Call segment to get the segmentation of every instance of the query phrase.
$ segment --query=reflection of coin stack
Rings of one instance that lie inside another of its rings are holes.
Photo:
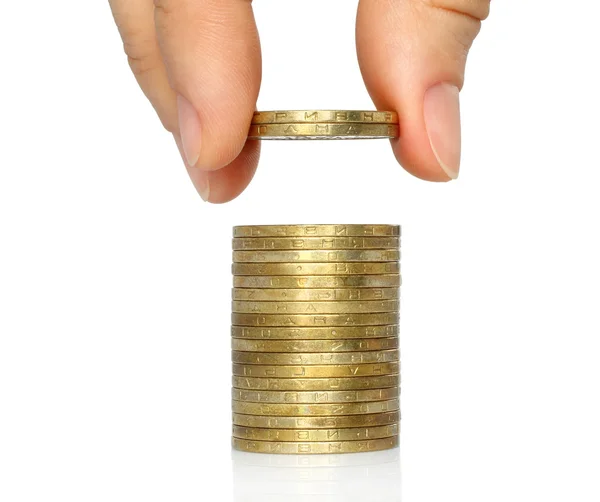
[[[238,451],[232,452],[233,474],[234,502],[400,502],[401,476],[398,448],[389,450],[351,455],[259,455]]]
[[[279,226],[234,227],[234,280],[232,326],[233,390],[233,447],[244,451],[273,453],[347,453],[389,449],[398,445],[399,413],[399,340],[398,336],[399,284],[399,227],[386,225],[293,225]]]

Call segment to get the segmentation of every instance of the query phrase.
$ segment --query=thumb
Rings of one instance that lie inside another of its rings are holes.
[[[393,142],[394,152],[399,162],[412,174],[429,181],[444,181],[457,178],[460,164],[461,144],[459,92],[463,85],[466,57],[473,41],[479,32],[481,23],[489,14],[490,0],[360,0],[357,18],[357,52],[364,80],[377,108],[397,110],[400,118],[400,139]]]
[[[157,36],[171,86],[177,94],[178,115],[182,149],[189,165],[207,171],[217,170],[229,165],[238,157],[245,145],[260,86],[261,72],[260,44],[251,5],[247,0],[154,0]],[[251,149],[258,151],[256,144]]]

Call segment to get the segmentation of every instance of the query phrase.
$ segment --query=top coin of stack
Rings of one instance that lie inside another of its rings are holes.
[[[233,252],[234,287],[232,307],[233,413],[233,447],[244,451],[274,453],[347,453],[388,449],[398,445],[399,411],[399,345],[398,334],[399,288],[399,227],[386,225],[288,225],[234,227]]]
[[[333,110],[281,110],[279,111],[258,111],[254,114],[248,136],[251,140],[278,139],[367,139],[396,138],[399,134],[398,116],[395,112],[381,111]]]

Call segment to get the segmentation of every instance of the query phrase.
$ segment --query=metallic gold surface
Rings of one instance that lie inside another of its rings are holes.
[[[318,289],[337,288],[368,288],[391,287],[398,287],[401,281],[400,275],[396,274],[384,275],[354,276],[351,275],[343,276],[237,276],[233,277],[233,284],[234,288],[268,288],[281,289],[314,288]]]
[[[258,302],[232,301],[232,312],[241,313],[266,314],[344,314],[367,313],[398,312],[399,308],[399,300],[385,300],[383,301],[353,301],[345,302],[339,301],[335,302],[331,301],[325,302]]]
[[[252,120],[252,124],[301,123],[368,123],[391,124],[398,124],[398,113],[390,111],[370,111],[348,110],[278,110],[274,111],[255,111]]]
[[[232,300],[237,301],[283,302],[299,302],[327,301],[334,302],[357,301],[391,300],[395,300],[399,298],[399,292],[398,288],[372,288],[318,289],[274,289],[244,288],[234,288],[232,291]]]
[[[231,337],[238,338],[260,340],[330,340],[362,338],[375,338],[394,337],[399,335],[399,327],[397,323],[377,326],[348,326],[328,328],[326,327],[287,327],[283,328],[269,327],[253,327],[231,326]]]
[[[360,352],[328,353],[268,353],[250,352],[232,351],[232,362],[240,364],[271,365],[295,365],[299,366],[308,365],[328,365],[351,364],[364,364],[393,362],[399,360],[399,350],[391,350]]]
[[[351,224],[332,224],[328,225],[270,225],[248,226],[234,226],[233,231],[233,237],[345,237],[358,236],[356,237],[400,236],[400,227],[396,225],[373,225]]]
[[[309,442],[332,441],[349,441],[368,440],[392,437],[399,435],[399,424],[392,424],[392,425],[373,427],[363,427],[344,429],[319,429],[315,430],[271,429],[251,428],[234,425],[232,432],[233,437],[250,440],[290,442]]]
[[[238,263],[300,263],[304,262],[323,263],[354,262],[387,262],[399,260],[400,256],[399,250],[308,250],[286,251],[275,250],[257,251],[251,251],[243,250],[241,251],[233,251],[233,262]]]
[[[399,249],[400,241],[399,237],[364,237],[360,236],[340,237],[311,237],[298,236],[294,237],[242,237],[234,238],[232,242],[233,250],[255,250],[259,251],[274,250],[366,250],[380,249],[384,250],[388,249],[395,250]]]
[[[400,383],[400,375],[394,374],[392,375],[340,378],[260,378],[237,376],[232,376],[232,385],[236,388],[248,390],[287,391],[311,391],[334,390],[356,390],[379,389],[385,388],[398,387]]]
[[[400,393],[398,387],[381,389],[355,390],[327,391],[255,391],[233,388],[232,391],[232,399],[238,401],[258,403],[304,404],[348,403],[361,403],[375,401],[384,401],[398,398]]]
[[[305,326],[309,327],[314,326],[318,327],[329,326],[355,326],[396,324],[400,321],[398,312],[390,313],[362,314],[322,314],[312,315],[286,314],[282,315],[272,314],[253,314],[231,313],[232,325],[241,326],[251,326],[292,327]]]
[[[242,451],[297,454],[366,452],[392,448],[398,444],[399,424],[400,373],[398,328],[400,299],[400,227],[392,225],[272,225],[234,227],[233,250],[232,330],[232,376],[233,446]],[[294,136],[321,139],[329,135],[339,139],[345,134],[354,138],[380,131],[398,129],[396,125],[374,123],[374,119],[386,119],[385,115],[357,112],[300,110],[256,114],[255,130],[281,140]],[[361,118],[367,123],[351,123]]]
[[[399,337],[390,337],[386,338],[364,339],[334,340],[250,340],[246,339],[232,338],[232,350],[237,351],[268,353],[336,353],[389,350],[398,348],[399,344]]]
[[[333,275],[365,275],[388,274],[398,274],[400,271],[399,262],[365,262],[361,263],[355,262],[341,262],[339,263],[234,263],[232,266],[232,274],[239,276],[250,276],[275,275],[273,276],[322,275],[326,276]]]
[[[400,366],[398,362],[391,362],[387,363],[358,364],[307,366],[247,365],[233,363],[232,368],[232,374],[238,376],[265,378],[325,378],[348,377],[377,376],[395,374],[399,374]]]
[[[261,441],[251,441],[234,437],[232,440],[232,447],[238,450],[257,453],[284,454],[331,454],[354,453],[375,451],[379,451],[393,448],[399,445],[399,436],[394,436],[389,438],[359,441],[317,442],[307,442],[303,443],[289,442]]]
[[[399,409],[399,399],[392,399],[384,401],[377,401],[361,403],[320,404],[273,404],[255,403],[236,401],[232,401],[232,411],[236,413],[265,416],[284,416],[288,417],[299,416],[331,416],[382,413],[390,411],[395,411]]]
[[[251,415],[235,413],[233,415],[233,424],[241,426],[259,428],[292,429],[327,429],[382,426],[398,423],[400,419],[400,411],[392,411],[383,413],[360,415],[337,416],[323,417],[291,417]]]
[[[397,138],[399,135],[399,126],[396,124],[384,124],[364,123],[360,124],[352,123],[343,124],[337,123],[289,123],[287,124],[255,124],[251,125],[248,133],[248,140],[271,139],[364,139],[370,138],[375,139]]]

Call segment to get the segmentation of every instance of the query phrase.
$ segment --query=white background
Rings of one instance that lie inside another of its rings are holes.
[[[9,2],[2,13],[0,87],[0,495],[1,501],[81,500],[273,501],[398,500],[399,471],[393,455],[365,458],[361,466],[308,468],[301,463],[280,466],[277,459],[230,457],[229,318],[231,226],[235,224],[361,222],[403,224],[401,497],[404,501],[599,500],[600,459],[599,181],[598,7],[592,2],[505,0],[493,2],[492,12],[471,52],[462,100],[464,139],[460,180],[438,185],[421,182],[398,167],[386,141],[267,143],[256,179],[238,200],[220,207],[203,203],[194,191],[174,146],[131,76],[106,2],[66,0],[59,2]],[[354,47],[355,0],[254,1],[263,46],[264,78],[258,108],[372,108],[357,66]],[[330,28],[301,38],[299,28],[315,21]]]

